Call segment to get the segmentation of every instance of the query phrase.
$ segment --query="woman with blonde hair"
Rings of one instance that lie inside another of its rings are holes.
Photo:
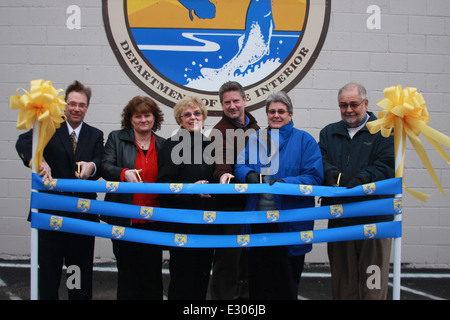
[[[212,142],[201,133],[207,114],[207,110],[203,102],[198,98],[188,96],[179,101],[174,108],[174,116],[180,128],[177,133],[166,141],[158,153],[158,161],[159,173],[157,183],[207,183],[212,180],[213,174],[215,168],[213,155],[203,152]],[[168,293],[168,300],[205,300],[206,296],[214,249],[210,248],[185,248],[171,247],[170,252],[170,283]],[[211,195],[203,194],[171,194],[169,195],[161,195],[161,207],[201,210],[214,210],[214,199]],[[215,226],[181,223],[167,223],[164,228],[165,231],[180,234],[213,234]]]

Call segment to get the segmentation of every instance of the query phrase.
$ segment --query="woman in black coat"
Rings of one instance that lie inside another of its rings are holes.
[[[158,153],[158,161],[159,173],[157,183],[207,183],[213,179],[214,166],[214,155],[204,151],[211,141],[201,133],[207,114],[207,109],[200,99],[193,97],[185,97],[176,104],[174,108],[175,119],[180,126],[179,130],[174,136],[167,140]],[[196,299],[205,299],[208,286],[214,249],[206,248],[197,249],[172,247],[170,251],[170,282],[168,296],[169,300]],[[169,195],[161,195],[161,207],[202,210],[210,211],[214,209],[214,200],[212,196],[207,194],[171,194]],[[193,234],[210,234],[214,232],[214,226],[177,223],[167,223],[164,228],[165,231],[186,235]]]
[[[161,128],[161,124],[163,120],[163,114],[155,102],[147,97],[135,96],[125,107],[122,114],[122,129],[110,133],[104,149],[102,161],[102,176],[105,180],[110,181],[154,183],[158,175],[157,152],[161,147],[165,140],[153,133]],[[160,246],[117,240],[112,240],[114,254],[116,258],[118,271],[118,280],[117,299],[148,299],[159,300],[163,299],[162,270],[162,250]],[[107,193],[104,200],[150,207],[159,207],[159,195],[147,194]],[[103,220],[111,224],[147,230],[160,231],[160,222],[136,219],[109,217],[103,216]]]

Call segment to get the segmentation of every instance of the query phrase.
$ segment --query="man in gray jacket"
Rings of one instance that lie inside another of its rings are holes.
[[[355,83],[349,83],[339,90],[338,99],[342,120],[328,125],[321,130],[319,144],[322,153],[324,170],[324,185],[331,186],[337,185],[349,188],[364,184],[394,177],[395,163],[393,137],[383,138],[379,132],[371,135],[366,126],[367,122],[376,120],[375,114],[368,112],[368,100],[366,90],[363,86]],[[333,294],[333,299],[386,299],[388,284],[389,262],[392,239],[371,239],[365,240],[335,242],[328,243],[328,254],[332,276]],[[365,217],[329,220],[329,228],[366,224],[392,220],[394,216],[379,216],[377,217]],[[376,266],[380,268],[381,274],[381,288],[367,288],[367,278],[373,273],[368,273],[368,266]],[[322,206],[375,199],[375,195],[370,197],[322,198]]]

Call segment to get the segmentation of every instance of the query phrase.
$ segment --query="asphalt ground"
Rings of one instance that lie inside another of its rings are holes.
[[[450,300],[450,268],[421,268],[411,265],[402,266],[400,300]],[[30,268],[29,261],[22,261],[0,260],[0,300],[30,300]],[[298,300],[332,300],[331,291],[331,280],[328,266],[324,264],[306,264],[299,288]],[[93,300],[116,300],[116,294],[117,272],[115,264],[96,264],[94,268],[93,283]],[[67,300],[67,294],[65,286],[65,270],[63,270],[60,292],[60,300]],[[168,270],[168,263],[165,262],[163,268],[165,293],[166,293],[170,277]],[[391,272],[388,299],[392,299],[392,274]]]

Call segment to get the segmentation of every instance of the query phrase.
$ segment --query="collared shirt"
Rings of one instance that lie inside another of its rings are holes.
[[[241,123],[241,122],[237,120],[232,120],[244,126],[245,127],[247,127],[250,122],[250,118],[246,115],[248,114],[245,114],[245,120],[244,118],[245,123]]]
[[[75,138],[78,144],[78,140],[79,136],[83,123],[80,124],[77,128],[73,129],[71,125],[68,122],[67,125],[69,136],[73,133],[71,132],[75,132]],[[94,170],[90,177],[92,177],[96,174],[97,170],[96,164],[93,161],[94,166]]]
[[[69,122],[67,126],[69,135],[70,136],[74,130],[75,132],[75,136],[77,143],[78,141],[78,139],[81,129],[83,123],[80,124],[77,128],[73,129],[71,125],[70,126]]]

